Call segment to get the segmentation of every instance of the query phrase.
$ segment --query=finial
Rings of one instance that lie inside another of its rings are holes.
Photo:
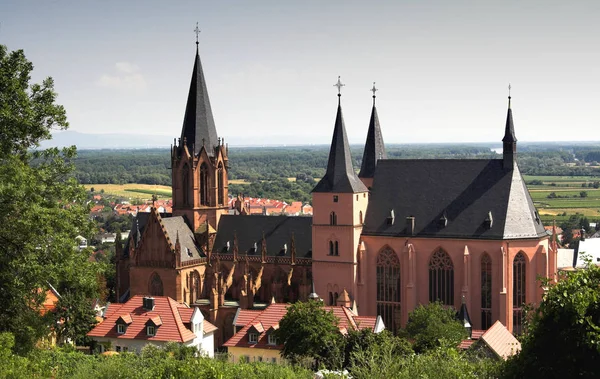
[[[338,80],[336,84],[334,84],[338,89],[338,97],[341,97],[341,88],[346,85],[344,84],[341,83],[341,78],[342,77],[338,76]]]
[[[508,95],[509,93],[508,98],[509,102],[508,107],[510,110],[511,106],[511,88],[512,88],[510,83],[509,82],[508,89]]]
[[[371,90],[369,91],[373,92],[373,105],[375,105],[376,91],[378,91],[378,90],[375,86],[375,82],[373,82],[373,86]]]
[[[200,30],[198,26],[198,21],[194,30],[194,31],[196,34],[196,43],[197,47],[199,43],[198,37],[199,37]]]

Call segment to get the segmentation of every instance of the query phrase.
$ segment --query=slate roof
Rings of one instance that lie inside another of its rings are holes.
[[[271,305],[256,314],[254,318],[247,322],[243,328],[232,336],[223,346],[230,347],[239,347],[269,349],[280,349],[283,345],[268,345],[268,334],[272,328],[278,328],[279,322],[287,313],[287,308],[290,304],[276,303]],[[324,306],[325,311],[331,311],[339,320],[338,329],[345,334],[348,330],[361,329],[369,329],[373,330],[377,322],[378,316],[364,316],[360,317],[354,313],[351,309],[341,306]],[[254,327],[259,332],[258,343],[249,343],[247,335],[249,330]]]
[[[511,143],[513,142],[517,142],[517,140],[514,129],[514,125],[513,121],[511,105],[511,98],[509,95],[509,99],[507,115],[505,130],[505,136],[504,136],[502,141],[505,142]]]
[[[205,254],[197,247],[194,235],[182,216],[162,218],[162,222],[165,227],[165,230],[170,238],[172,243],[174,244],[178,234],[181,247],[181,262],[205,257]]]
[[[106,312],[106,318],[86,335],[93,337],[99,337],[156,341],[165,341],[186,342],[196,338],[195,334],[183,324],[190,322],[192,309],[168,297],[162,296],[154,296],[155,307],[150,311],[143,307],[143,296],[137,295],[122,304],[111,303]],[[148,320],[155,319],[159,316],[162,324],[156,330],[155,336],[147,336],[145,327]],[[131,318],[131,322],[126,329],[124,334],[117,334],[116,321],[124,315]],[[217,328],[205,320],[203,326],[205,334]]]
[[[206,82],[197,48],[188,97],[182,129],[181,140],[182,145],[185,137],[187,143],[188,149],[191,154],[197,155],[200,151],[203,145],[203,141],[209,156],[214,155],[214,149],[217,145],[217,134],[209,98]],[[192,148],[195,144],[195,150]]]
[[[372,110],[368,131],[367,137],[363,154],[361,168],[358,177],[361,178],[373,178],[375,173],[376,164],[378,159],[387,159],[387,155],[385,149],[379,121],[376,108],[374,103]]]
[[[327,169],[324,176],[314,188],[312,192],[325,192],[348,193],[367,192],[367,188],[357,176],[353,168],[349,145],[340,103],[338,103],[337,113],[332,141],[328,161]]]
[[[379,160],[376,170],[370,202],[366,214],[363,235],[374,235],[478,239],[515,239],[538,238],[547,236],[516,163],[511,169],[503,169],[503,159],[481,160],[449,159],[424,159],[420,160]],[[410,216],[414,217],[414,231],[412,235],[406,219]],[[394,214],[393,225],[388,220],[392,210]],[[487,220],[491,213],[491,220]]]
[[[234,234],[238,240],[238,254],[260,255],[263,232],[266,240],[267,256],[291,256],[291,238],[293,233],[294,235],[297,258],[310,258],[312,254],[312,217],[284,216],[233,215],[223,215],[220,219],[218,230],[213,247],[213,253],[233,253]],[[225,251],[227,242],[229,242],[230,247],[229,251]],[[287,252],[283,251],[284,244],[287,244]],[[253,250],[255,242],[257,249]]]

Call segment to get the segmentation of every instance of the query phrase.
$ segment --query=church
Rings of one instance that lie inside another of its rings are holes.
[[[307,300],[313,288],[326,304],[352,307],[362,316],[381,316],[387,329],[396,331],[407,323],[409,313],[420,304],[436,301],[458,308],[466,304],[474,329],[487,329],[498,320],[515,334],[521,333],[524,304],[539,302],[544,294],[538,276],[555,280],[557,268],[556,250],[544,228],[517,165],[517,144],[509,95],[508,109],[504,133],[502,159],[387,159],[373,91],[373,104],[361,166],[358,174],[353,166],[342,112],[341,83],[338,77],[338,102],[326,172],[312,191],[313,217],[249,215],[239,196],[232,210],[228,205],[228,145],[217,133],[197,43],[190,87],[180,136],[171,147],[173,209],[171,214],[159,213],[155,208],[149,213],[138,213],[128,239],[116,243],[117,297],[121,302],[135,295],[167,296],[200,309],[208,320],[217,326],[216,345],[220,346],[233,335],[237,309],[260,309],[273,302],[281,303]]]

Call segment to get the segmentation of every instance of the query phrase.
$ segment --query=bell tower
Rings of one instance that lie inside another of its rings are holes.
[[[206,83],[199,55],[198,42],[198,26],[196,26],[196,54],[181,134],[171,149],[173,215],[186,217],[194,232],[206,232],[206,223],[216,230],[221,215],[228,212],[228,149],[222,138],[218,138],[212,112]]]
[[[368,202],[368,189],[358,177],[354,170],[341,107],[341,89],[343,85],[338,77],[338,106],[326,173],[312,191],[313,210],[312,257],[313,266],[312,271],[317,293],[321,294],[327,305],[335,305],[339,297],[345,288],[351,299],[356,299],[357,291],[357,255],[363,221]]]

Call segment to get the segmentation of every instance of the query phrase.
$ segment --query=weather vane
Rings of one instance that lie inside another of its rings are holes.
[[[200,31],[199,27],[198,26],[198,21],[194,30],[194,31],[196,34],[196,44],[198,44],[199,43],[198,38]]]
[[[338,76],[338,80],[336,84],[333,85],[338,88],[338,96],[341,96],[341,88],[346,85],[344,84],[341,83],[341,78],[342,77]]]
[[[511,87],[512,89],[510,82],[508,86],[509,98],[511,95]]]

